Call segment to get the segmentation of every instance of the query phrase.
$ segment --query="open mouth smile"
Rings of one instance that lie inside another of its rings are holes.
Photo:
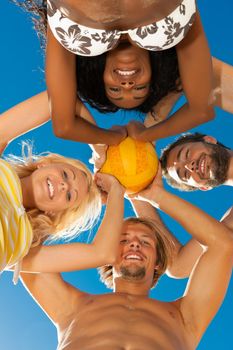
[[[134,75],[139,71],[135,69],[133,70],[126,70],[116,69],[115,68],[114,73],[116,73],[121,76],[125,77],[129,77],[130,75],[130,77]]]
[[[125,260],[129,260],[133,261],[137,260],[138,261],[143,261],[143,259],[141,255],[134,253],[129,253],[125,255],[124,258]]]
[[[208,171],[209,167],[207,163],[207,159],[206,155],[204,155],[200,157],[198,164],[198,172],[202,178],[207,178],[208,176]]]
[[[54,187],[50,179],[48,177],[47,179],[47,183],[49,195],[50,200],[51,199],[53,199],[54,195]]]

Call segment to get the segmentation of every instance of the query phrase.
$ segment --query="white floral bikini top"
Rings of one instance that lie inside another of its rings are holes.
[[[113,49],[117,44],[122,34],[127,34],[135,45],[147,50],[158,51],[168,49],[178,44],[185,36],[195,19],[196,5],[195,0],[183,0],[179,6],[167,16],[161,20],[145,26],[127,30],[107,30],[90,28],[76,23],[71,20],[56,8],[54,4],[51,0],[47,0],[48,22],[51,30],[58,41],[63,46],[68,50],[76,54],[84,56],[96,56]]]

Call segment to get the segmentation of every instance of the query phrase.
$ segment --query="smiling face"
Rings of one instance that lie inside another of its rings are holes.
[[[57,163],[55,164],[45,164],[36,169],[31,175],[31,180],[32,194],[35,207],[42,211],[51,211],[55,213],[80,205],[82,201],[85,197],[88,191],[88,181],[85,173],[81,170],[69,164],[63,163]]]
[[[156,251],[156,239],[154,234],[151,229],[143,224],[139,223],[135,224],[135,223],[126,222],[124,225],[124,229],[122,235],[121,235],[119,251],[117,261],[114,267],[114,275],[120,277],[127,280],[134,281],[142,280],[144,281],[149,279],[152,285],[157,256]]]
[[[149,55],[148,51],[134,46],[127,42],[123,42],[115,49],[110,51],[107,55],[103,80],[104,80],[106,96],[112,103],[121,108],[134,108],[142,104],[148,96],[150,91],[151,69]]]
[[[177,183],[205,190],[210,189],[224,183],[227,178],[227,173],[229,165],[229,154],[225,148],[216,144],[216,141],[212,141],[213,143],[209,143],[202,141],[204,142],[190,142],[179,145],[173,148],[169,153],[167,160],[167,171],[169,176]]]

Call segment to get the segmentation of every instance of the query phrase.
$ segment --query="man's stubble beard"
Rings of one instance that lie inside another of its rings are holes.
[[[120,269],[121,277],[124,279],[132,281],[136,281],[141,280],[145,277],[146,271],[145,267],[130,267],[122,266]]]
[[[219,145],[211,145],[212,151],[211,155],[210,155],[213,165],[213,179],[208,180],[207,185],[211,187],[216,187],[224,183],[227,179],[230,161],[230,155],[228,151],[223,147]]]

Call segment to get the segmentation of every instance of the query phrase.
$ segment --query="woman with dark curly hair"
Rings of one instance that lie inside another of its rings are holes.
[[[127,134],[139,140],[150,141],[176,134],[194,127],[213,118],[214,112],[209,98],[212,90],[212,71],[211,58],[195,0],[136,0],[132,2],[121,0],[76,1],[72,0],[36,0],[32,1],[22,0],[13,0],[31,12],[39,14],[34,20],[37,29],[45,38],[47,21],[46,79],[50,102],[53,127],[56,136],[82,142],[113,144],[119,143]],[[169,93],[179,91],[182,84],[188,102],[169,119],[146,129],[135,123],[130,124],[126,129],[122,127],[114,130],[107,130],[99,128],[90,121],[90,115],[84,106],[83,100],[103,112],[114,112],[120,108],[137,110],[149,114],[155,104]]]

